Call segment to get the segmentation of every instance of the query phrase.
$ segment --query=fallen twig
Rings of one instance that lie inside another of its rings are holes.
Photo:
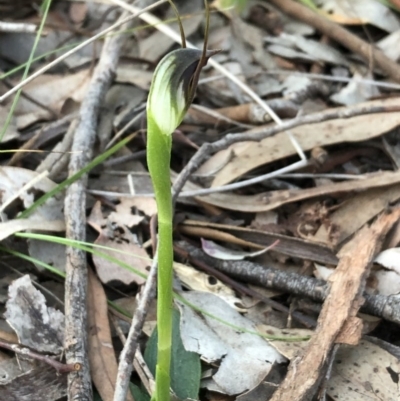
[[[0,339],[0,348],[6,349],[12,351],[16,353],[45,363],[53,367],[59,374],[72,372],[75,371],[79,371],[81,367],[79,363],[65,364],[54,359],[54,357],[49,356],[38,353],[20,344],[12,343],[2,339]]]
[[[157,257],[155,256],[153,260],[152,266],[148,276],[142,293],[139,300],[130,328],[127,340],[121,353],[116,383],[116,389],[113,401],[125,401],[129,385],[130,378],[133,368],[133,360],[137,348],[139,335],[141,334],[142,329],[149,307],[151,299],[155,296],[155,289],[157,270]]]

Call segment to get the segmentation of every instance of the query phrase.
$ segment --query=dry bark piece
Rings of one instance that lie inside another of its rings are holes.
[[[304,354],[290,364],[287,376],[270,401],[282,401],[287,400],[298,401],[309,400],[316,392],[321,374],[334,345],[343,330],[347,325],[349,319],[355,319],[362,302],[361,295],[364,289],[370,265],[380,248],[382,240],[393,225],[400,217],[400,209],[398,208],[389,213],[382,215],[369,227],[365,227],[358,232],[353,239],[344,246],[340,253],[340,261],[335,272],[330,278],[331,286],[329,294],[326,299],[318,321],[317,329]]]

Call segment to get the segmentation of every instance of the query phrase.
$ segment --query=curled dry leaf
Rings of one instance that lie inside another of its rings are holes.
[[[267,247],[258,251],[251,252],[247,252],[243,251],[230,249],[222,246],[212,241],[204,240],[206,239],[201,238],[202,248],[205,253],[217,259],[224,260],[243,260],[247,258],[255,257],[261,255],[266,252],[271,248]]]
[[[400,295],[400,248],[391,248],[382,252],[375,258],[374,262],[384,267],[385,268],[373,272],[372,275],[375,280],[373,281],[375,289],[379,294],[386,295]]]

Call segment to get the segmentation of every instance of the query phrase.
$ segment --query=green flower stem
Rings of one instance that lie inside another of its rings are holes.
[[[173,248],[172,227],[173,213],[170,180],[170,166],[172,139],[172,135],[163,133],[148,113],[147,162],[154,189],[158,213],[158,244],[157,248],[158,256],[158,290],[157,313],[158,347],[156,374],[156,389],[153,398],[159,401],[170,401],[170,369],[172,334],[172,306],[173,293],[172,289],[173,277]]]

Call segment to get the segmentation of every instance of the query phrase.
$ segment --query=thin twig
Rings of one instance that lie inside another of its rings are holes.
[[[0,338],[0,348],[6,349],[33,359],[38,360],[47,364],[53,367],[59,373],[67,373],[77,371],[79,371],[81,367],[79,363],[75,363],[67,364],[62,363],[50,356],[41,354],[34,351],[26,347],[19,344],[14,344]]]
[[[116,388],[113,401],[125,401],[129,385],[130,377],[133,367],[132,363],[138,344],[138,340],[149,308],[150,302],[155,295],[155,289],[157,270],[157,254],[153,260],[152,266],[145,284],[142,295],[140,297],[130,328],[126,343],[120,355],[120,358],[116,383]]]

